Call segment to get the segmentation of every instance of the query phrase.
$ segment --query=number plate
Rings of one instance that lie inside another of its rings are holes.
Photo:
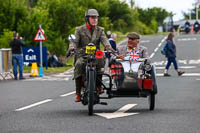
[[[86,54],[95,54],[96,48],[96,46],[86,46]]]

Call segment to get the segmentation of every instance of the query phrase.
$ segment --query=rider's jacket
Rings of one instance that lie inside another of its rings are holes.
[[[75,79],[81,76],[85,71],[85,67],[82,67],[86,64],[86,60],[83,58],[85,55],[85,49],[84,49],[87,44],[92,43],[95,45],[96,45],[97,49],[100,49],[100,42],[105,46],[110,44],[104,32],[104,28],[97,26],[96,25],[94,29],[91,33],[87,26],[86,24],[85,24],[81,26],[76,28],[75,34],[76,40],[75,38],[74,43],[76,50],[74,62],[75,65],[74,76]],[[104,67],[104,64],[103,59],[97,59],[97,71],[103,67]]]
[[[91,33],[86,25],[87,24],[85,24],[81,26],[76,28],[75,35],[76,38],[74,42],[75,46],[75,48],[79,50],[80,49],[85,48],[86,45],[90,43],[92,43],[96,45],[97,49],[100,49],[100,41],[105,47],[105,45],[109,45],[110,44],[104,32],[104,28],[103,27],[95,26],[94,30],[93,31],[91,35]]]
[[[149,54],[148,56],[147,48],[143,46],[138,44],[137,48],[135,49],[139,50],[139,57],[141,58],[145,58],[149,59]],[[118,51],[119,49],[119,54],[122,54],[126,56],[128,54],[129,54],[128,48],[127,45],[126,45],[119,47]]]

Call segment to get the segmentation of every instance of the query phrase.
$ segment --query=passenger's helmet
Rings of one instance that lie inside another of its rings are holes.
[[[98,11],[95,9],[88,9],[85,14],[85,17],[93,16],[97,16],[98,18],[99,14]]]

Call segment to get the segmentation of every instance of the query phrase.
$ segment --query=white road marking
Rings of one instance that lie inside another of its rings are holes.
[[[183,77],[194,76],[195,77],[196,76],[200,76],[200,73],[185,73],[182,75]],[[156,73],[156,76],[160,76],[159,77],[164,75],[162,74],[164,73]]]
[[[150,40],[141,40],[140,43],[146,43],[150,42]]]
[[[189,64],[200,64],[200,59],[196,60],[191,60],[190,59]]]
[[[155,55],[154,51],[150,56],[150,58],[153,58],[154,54]]]
[[[181,38],[177,39],[177,41],[186,41],[197,40],[196,38]]]
[[[179,66],[179,68],[183,69],[187,69],[198,68],[195,66]],[[165,69],[165,67],[157,67],[156,65],[156,69]]]
[[[163,44],[161,43],[159,43],[158,46],[159,47]],[[161,40],[161,42],[162,42],[162,41]]]
[[[16,111],[21,111],[34,107],[48,102],[52,101],[52,99],[49,99],[42,101],[29,105],[15,110]]]
[[[187,64],[187,60],[178,60],[178,62],[183,64]]]
[[[200,59],[195,59],[197,60],[191,59],[193,60],[177,60],[179,64],[188,64],[193,65],[200,64]],[[167,60],[163,61],[156,61],[152,63],[155,65],[166,65],[167,64]]]
[[[166,61],[156,61],[158,62],[153,62],[154,65],[164,65]]]
[[[60,75],[53,75],[53,77],[69,77],[73,75],[66,75],[62,74],[64,75],[58,74]]]
[[[139,114],[140,113],[124,113],[133,107],[137,105],[138,104],[128,104],[124,106],[118,110],[112,113],[94,113],[97,115],[104,117],[108,119],[116,118],[128,116]]]
[[[158,46],[154,51],[155,52],[157,52],[159,48]]]
[[[167,36],[165,36],[158,45],[155,49],[154,51],[150,56],[150,58],[154,58],[153,57],[159,48],[165,40],[166,40]]]
[[[65,97],[76,93],[75,92],[74,90],[73,92],[67,93],[59,96],[61,97]]]
[[[200,79],[196,79],[196,80],[200,80]]]

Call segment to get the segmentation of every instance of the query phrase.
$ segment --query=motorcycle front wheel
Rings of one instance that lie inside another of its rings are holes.
[[[95,78],[96,80],[95,76],[95,72],[93,71],[89,71],[89,75],[88,88],[89,93],[88,98],[88,115],[93,115],[93,111],[94,101],[94,97],[95,83],[96,83]]]

